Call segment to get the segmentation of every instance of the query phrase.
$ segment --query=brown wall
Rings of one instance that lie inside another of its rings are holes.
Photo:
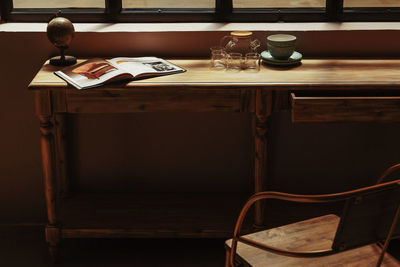
[[[90,116],[70,117],[71,163],[74,168],[75,185],[84,190],[133,191],[157,190],[192,191],[224,190],[228,191],[249,190],[251,186],[250,182],[251,162],[249,158],[251,147],[250,117],[244,114],[199,113],[195,114],[173,113],[144,114],[103,116]],[[273,122],[271,163],[276,166],[269,184],[274,188],[292,192],[331,192],[371,182],[387,165],[400,161],[400,143],[396,142],[400,133],[400,128],[395,124],[291,124],[288,113],[283,112],[273,116]],[[42,188],[38,121],[34,115],[33,93],[27,91],[27,86],[42,64],[55,50],[48,42],[44,33],[0,32],[0,150],[0,223],[28,223],[45,221],[44,199]],[[99,56],[129,56],[152,55],[168,57],[208,56],[208,46],[215,45],[226,32],[127,33],[77,33],[69,53],[80,57]],[[398,57],[400,53],[400,35],[398,31],[296,31],[299,40],[297,49],[307,57],[337,56],[344,57]],[[272,32],[256,32],[256,36],[262,40],[265,49],[264,38]]]

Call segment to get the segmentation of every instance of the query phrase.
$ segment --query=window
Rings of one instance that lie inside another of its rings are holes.
[[[51,1],[43,0],[0,0],[1,18],[6,21],[18,21],[47,22],[51,16],[61,10],[63,14],[74,22],[196,22],[212,21],[265,22],[288,21],[400,21],[400,0],[184,0],[180,1],[172,0],[55,0]]]

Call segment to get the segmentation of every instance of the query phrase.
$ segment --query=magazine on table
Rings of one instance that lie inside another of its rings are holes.
[[[96,58],[90,59],[76,65],[70,66],[53,73],[63,79],[68,83],[78,89],[86,89],[100,86],[106,83],[122,80],[132,80],[171,74],[185,72],[186,70],[163,59],[155,57],[120,57],[107,60],[106,59]]]

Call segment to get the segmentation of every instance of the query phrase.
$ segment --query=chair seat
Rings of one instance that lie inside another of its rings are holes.
[[[335,233],[340,220],[338,216],[331,214],[279,227],[246,235],[244,237],[276,247],[289,250],[300,251],[327,250],[331,248]],[[285,266],[307,267],[318,266],[358,266],[362,267],[375,266],[379,257],[381,249],[378,245],[374,244],[365,246],[328,256],[309,258],[287,257],[265,251],[239,242],[237,249],[237,254],[245,265],[260,267],[270,266],[274,267]],[[400,266],[400,262],[386,252],[382,266]],[[232,239],[228,239],[225,244],[229,250]]]

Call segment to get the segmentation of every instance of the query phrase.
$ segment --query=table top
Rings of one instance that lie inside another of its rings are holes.
[[[217,70],[210,68],[210,59],[167,59],[171,62],[187,70],[185,73],[156,77],[133,81],[129,83],[106,85],[97,89],[150,87],[206,87],[231,88],[245,87],[284,89],[292,88],[311,89],[318,87],[337,88],[335,87],[347,88],[353,86],[360,88],[371,88],[400,89],[400,59],[303,59],[301,65],[289,67],[279,67],[262,64],[259,72],[243,70],[239,71]],[[63,80],[52,73],[63,68],[50,65],[46,62],[29,85],[29,90],[67,88],[72,88]],[[78,63],[84,60],[80,59]]]

